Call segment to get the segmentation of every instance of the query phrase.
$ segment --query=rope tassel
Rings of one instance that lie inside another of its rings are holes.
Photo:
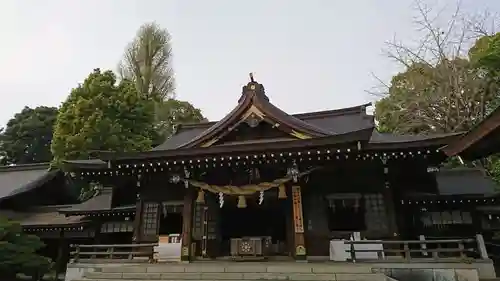
[[[278,199],[286,199],[287,197],[285,185],[281,184],[282,185],[279,185],[278,189],[279,191],[278,195]]]
[[[205,198],[204,191],[200,189],[198,193],[198,195],[196,201],[197,203],[204,204],[205,202]]]
[[[238,200],[237,207],[240,208],[245,208],[247,207],[246,200],[245,196],[241,195],[239,197],[238,195]]]

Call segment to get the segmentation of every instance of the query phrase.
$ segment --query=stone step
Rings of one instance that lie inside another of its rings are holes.
[[[225,272],[206,272],[202,273],[184,272],[156,273],[150,273],[146,272],[140,273],[99,272],[86,272],[83,277],[85,281],[96,280],[102,281],[129,280],[177,280],[175,281],[184,280],[244,280],[290,280],[313,281],[333,281],[337,280],[360,281],[386,281],[386,276],[379,273],[301,273],[279,272],[245,273]]]
[[[371,277],[370,279],[343,279],[342,277],[339,279],[332,279],[332,281],[366,281],[370,280],[377,281],[385,281],[388,279],[379,279]],[[72,281],[123,281],[123,279],[72,279],[74,280],[69,280]],[[214,279],[212,280],[207,280],[203,279],[199,280],[194,279],[189,281],[242,281],[240,280],[234,280],[226,279],[218,280]],[[178,280],[161,279],[159,280],[146,280],[149,281],[180,281]],[[275,279],[273,280],[265,280],[268,281],[284,281],[281,279]],[[129,281],[143,281],[142,279],[138,279],[136,280],[126,280]],[[256,280],[247,280],[250,281],[263,281],[262,279],[258,279]],[[302,281],[317,281],[315,280],[299,280]],[[394,280],[396,279],[391,279]]]
[[[264,263],[254,264],[235,264],[207,263],[202,264],[198,263],[184,264],[172,263],[170,264],[159,264],[129,265],[106,267],[96,267],[94,271],[106,273],[313,273],[317,274],[332,273],[372,273],[372,267],[368,265],[356,264],[334,264],[328,263],[308,264],[285,263],[281,264],[268,264]]]

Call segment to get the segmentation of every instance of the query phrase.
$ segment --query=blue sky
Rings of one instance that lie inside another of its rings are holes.
[[[415,38],[417,34],[412,23],[412,0],[361,0],[351,1],[317,0],[256,0],[252,1],[230,0],[50,0],[0,0],[0,32],[3,44],[0,54],[0,124],[4,124],[26,105],[31,106],[45,105],[58,106],[64,101],[69,92],[95,68],[115,70],[126,45],[134,36],[140,25],[146,22],[155,21],[170,31],[173,37],[174,67],[176,73],[178,98],[189,101],[201,109],[210,120],[219,119],[236,105],[242,86],[248,82],[248,73],[253,71],[257,81],[264,84],[269,97],[274,104],[291,113],[341,108],[374,100],[365,91],[378,84],[371,75],[372,71],[387,81],[398,70],[397,66],[382,54],[383,43],[397,36],[405,40]],[[493,12],[500,12],[500,0],[463,0],[464,11],[471,14],[488,9]],[[453,0],[439,2],[453,6]]]

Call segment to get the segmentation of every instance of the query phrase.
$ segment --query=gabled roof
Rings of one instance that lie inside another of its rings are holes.
[[[352,107],[332,110],[295,114],[289,115],[313,126],[317,127],[331,135],[339,135],[364,130],[370,128],[374,128],[375,125],[373,117],[366,114],[366,108],[372,104],[368,103]],[[153,151],[166,150],[180,148],[185,144],[198,137],[204,134],[211,128],[220,123],[220,122],[208,122],[188,124],[180,124],[177,126],[176,133],[168,139],[162,144],[154,148]]]
[[[0,200],[3,200],[19,194],[33,190],[39,187],[56,177],[56,175],[61,172],[59,170],[49,171],[50,167],[48,163],[43,163],[41,164],[32,164],[0,167]]]
[[[421,136],[401,136],[379,133],[375,127],[374,117],[366,114],[366,109],[370,103],[348,108],[316,112],[289,115],[271,103],[265,93],[263,85],[252,80],[243,89],[243,93],[236,107],[220,121],[178,125],[175,133],[162,144],[146,152],[123,153],[119,152],[99,152],[99,158],[104,161],[76,160],[69,160],[65,162],[77,169],[104,169],[106,164],[110,168],[114,161],[133,161],[142,159],[163,158],[175,161],[181,158],[185,160],[234,153],[261,153],[267,151],[293,150],[338,147],[339,145],[350,146],[365,150],[387,150],[410,149],[436,149],[447,144],[456,134]],[[274,130],[279,130],[282,135],[265,138],[223,142],[230,132],[237,130],[240,124],[246,123],[251,130],[261,122],[265,122]]]
[[[269,100],[265,93],[263,85],[252,81],[243,87],[243,93],[241,98],[239,99],[238,104],[233,110],[218,122],[203,132],[187,142],[179,146],[179,148],[189,148],[203,146],[209,146],[215,142],[223,135],[231,131],[240,123],[254,119],[258,122],[265,121],[275,125],[277,128],[297,137],[304,136],[304,138],[321,137],[331,135],[328,131],[303,121],[286,113],[269,102]]]
[[[372,128],[336,135],[309,139],[295,140],[290,140],[277,142],[259,143],[233,145],[229,147],[225,146],[200,147],[192,148],[185,148],[139,152],[120,153],[106,152],[102,152],[100,157],[105,161],[151,159],[162,158],[169,159],[184,158],[188,159],[192,157],[208,157],[225,154],[244,153],[261,153],[267,151],[298,150],[307,148],[312,149],[329,146],[342,145],[352,146],[352,148],[356,148],[357,143],[367,143],[372,133]]]

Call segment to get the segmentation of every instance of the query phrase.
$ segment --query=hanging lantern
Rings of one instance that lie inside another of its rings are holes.
[[[203,204],[205,203],[205,199],[204,192],[201,188],[198,193],[198,195],[196,201],[198,203]]]
[[[295,161],[294,161],[292,165],[292,166],[287,169],[287,176],[291,177],[296,184],[298,182],[299,170],[297,165]]]
[[[179,183],[181,179],[179,175],[175,174],[174,176],[173,174],[170,180],[171,182],[175,184]]]
[[[254,176],[255,180],[259,180],[260,178],[260,173],[258,168],[255,168],[254,172]]]
[[[279,185],[278,190],[279,190],[278,197],[280,199],[285,199],[287,198],[286,189],[285,185],[284,184],[280,184],[282,185]]]
[[[237,207],[240,208],[245,208],[247,207],[246,200],[246,199],[244,195],[240,195],[238,198],[238,199]]]

